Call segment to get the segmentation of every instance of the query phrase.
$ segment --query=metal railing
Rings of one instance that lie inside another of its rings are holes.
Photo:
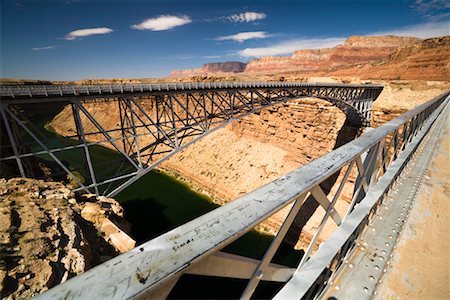
[[[74,85],[0,85],[0,97],[5,98],[57,97],[96,95],[120,94],[133,93],[143,93],[164,91],[165,92],[191,90],[210,90],[233,89],[260,88],[295,88],[329,87],[332,88],[341,87],[349,89],[361,88],[361,85],[353,84],[315,83],[289,82],[205,82],[201,83],[197,82],[190,82],[186,83],[169,83],[147,84],[118,84]],[[382,89],[382,85],[378,85],[364,84],[363,89]]]
[[[181,275],[195,269],[198,275],[203,264],[208,264],[209,274],[214,273],[219,276],[250,279],[242,296],[249,300],[260,280],[274,280],[273,271],[285,272],[276,280],[287,281],[283,288],[275,295],[276,299],[296,299],[316,297],[323,288],[333,272],[341,266],[346,255],[352,250],[358,237],[383,201],[384,196],[426,134],[433,123],[448,103],[450,98],[448,92],[365,134],[359,138],[300,168],[228,204],[218,208],[141,245],[129,252],[114,258],[46,292],[41,298],[89,299],[112,298],[120,299],[148,295],[166,296]],[[262,259],[256,262],[247,262],[246,269],[250,263],[252,271],[250,275],[242,277],[239,259],[227,257],[234,269],[225,274],[219,266],[224,257],[215,253],[291,203],[290,211]],[[269,264],[308,194],[313,196],[325,212],[296,270]],[[353,196],[344,213],[339,213],[336,204],[342,200],[341,193],[348,183],[353,189]],[[336,173],[340,173],[336,191],[332,197],[324,192],[320,184]],[[338,229],[312,254],[327,221],[334,222]],[[357,173],[354,184],[348,179]]]

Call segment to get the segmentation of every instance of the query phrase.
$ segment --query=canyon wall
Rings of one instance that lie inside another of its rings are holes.
[[[414,44],[401,47],[386,60],[376,64],[367,64],[354,68],[348,67],[326,73],[330,76],[351,76],[363,78],[366,77],[382,79],[435,80],[450,80],[450,36],[437,38],[427,39]]]
[[[244,73],[269,73],[292,72],[296,71],[301,72],[309,72],[319,70],[327,70],[344,66],[365,63],[382,61],[388,59],[389,56],[395,53],[400,46],[412,45],[420,41],[420,39],[408,37],[396,37],[392,36],[372,37],[352,36],[345,41],[343,45],[339,45],[333,48],[328,48],[312,50],[299,50],[294,52],[292,56],[284,57],[264,57],[252,60],[247,65]]]
[[[325,101],[317,99],[298,99],[264,109],[257,113],[235,121],[198,141],[176,154],[161,165],[162,168],[179,174],[191,184],[215,196],[218,203],[223,204],[233,200],[327,153],[333,149],[354,138],[360,133],[357,129],[345,126],[345,115],[337,108]],[[385,87],[374,106],[374,125],[377,126],[394,118],[409,109],[440,94],[450,87],[449,83],[442,82],[394,81],[384,83]],[[112,126],[118,123],[118,117],[110,112],[117,111],[108,108],[108,103],[87,104],[88,109],[96,118],[103,119],[101,123]],[[68,121],[70,110],[65,110],[53,120],[53,127],[62,134],[73,133],[75,128]],[[262,231],[274,234],[288,212],[288,207],[260,226]],[[323,210],[318,209],[306,226],[303,236],[303,242],[308,242],[310,234],[318,224]],[[338,211],[344,214],[353,189],[349,188],[344,190],[342,200],[338,204]],[[325,231],[324,238],[334,228],[331,224]],[[352,173],[352,179],[357,173]]]
[[[341,45],[331,48],[297,50],[290,56],[267,56],[254,59],[248,62],[242,71],[235,69],[231,72],[221,69],[203,67],[199,69],[173,71],[169,77],[176,78],[202,75],[207,76],[229,76],[238,75],[244,78],[253,75],[261,75],[288,74],[307,77],[316,76],[329,76],[374,79],[440,80],[450,80],[450,36],[441,37],[422,40],[414,37],[382,36],[352,36]],[[221,63],[225,65],[229,63]]]

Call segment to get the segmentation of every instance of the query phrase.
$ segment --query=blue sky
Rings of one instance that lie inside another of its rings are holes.
[[[246,62],[255,57],[267,55],[287,55],[298,49],[330,47],[340,43],[347,37],[353,35],[379,35],[388,34],[430,37],[450,34],[450,2],[446,0],[427,0],[329,1],[274,1],[187,1],[175,0],[153,1],[134,1],[69,0],[49,1],[1,0],[1,29],[0,76],[4,78],[18,78],[60,80],[74,80],[86,78],[145,78],[167,76],[171,70],[198,67],[207,62],[236,60]]]

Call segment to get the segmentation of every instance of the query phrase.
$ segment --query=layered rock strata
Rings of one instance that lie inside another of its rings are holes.
[[[117,232],[103,231],[104,218],[122,220],[122,210],[119,204],[111,199],[103,199],[99,201],[86,198],[78,198],[62,183],[20,178],[15,178],[8,180],[0,179],[0,294],[2,299],[27,299],[48,289],[118,254],[120,247],[116,247],[118,251],[111,245],[119,240],[114,236]],[[86,217],[86,207],[96,207],[95,212],[99,217],[99,222]],[[107,240],[114,240],[108,244]]]
[[[254,59],[248,62],[242,71],[234,70],[230,72],[225,69],[217,71],[217,69],[204,67],[197,69],[177,71],[173,71],[169,77],[176,78],[197,76],[201,75],[208,76],[231,76],[236,74],[241,76],[287,74],[295,74],[303,76],[323,76],[352,77],[376,79],[440,80],[450,80],[450,36],[439,37],[422,40],[414,37],[382,36],[352,36],[341,45],[331,48],[297,50],[290,56],[267,56]],[[220,63],[224,65],[229,63]]]

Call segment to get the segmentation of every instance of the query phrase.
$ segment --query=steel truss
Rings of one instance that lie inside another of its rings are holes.
[[[248,279],[248,284],[242,295],[241,299],[249,299],[261,280],[285,283],[274,299],[312,299],[318,297],[358,244],[361,234],[366,231],[373,219],[382,218],[388,193],[433,125],[444,126],[443,120],[449,112],[450,92],[447,92],[350,142],[322,157],[236,200],[199,217],[100,265],[60,285],[37,297],[48,298],[88,299],[100,298],[119,299],[139,297],[165,298],[183,273],[244,279]],[[310,242],[301,261],[296,268],[272,264],[272,259],[299,209],[308,195],[312,195],[323,209],[323,217]],[[290,203],[292,207],[262,259],[258,260],[217,252]],[[342,191],[347,183],[355,190],[345,213],[337,212],[337,203],[342,200]],[[338,172],[340,175],[334,195],[326,195],[319,185]],[[314,250],[327,222],[334,222],[338,227],[318,249]],[[352,171],[358,175],[353,183],[349,179]]]
[[[0,162],[15,161],[21,176],[30,176],[24,168],[23,159],[31,156],[47,154],[69,176],[79,185],[78,190],[85,190],[101,195],[113,196],[129,186],[156,166],[193,142],[233,120],[258,111],[263,108],[292,99],[303,97],[315,97],[331,102],[345,113],[350,124],[356,126],[365,126],[370,124],[372,104],[382,90],[382,86],[372,85],[314,84],[273,82],[262,83],[186,83],[147,85],[28,86],[0,86],[1,104],[1,117],[5,126],[8,140],[5,146],[13,150],[1,155]],[[77,145],[53,147],[39,136],[33,128],[33,124],[22,111],[24,105],[33,105],[37,108],[41,105],[62,104],[70,106],[72,119],[76,133],[67,137],[78,141]],[[115,172],[101,175],[97,170],[98,166],[90,153],[91,146],[103,145],[114,149],[123,156],[123,160],[118,162]],[[83,180],[76,176],[66,160],[58,158],[64,152],[82,148],[86,162]],[[120,123],[112,125],[107,122],[108,116],[99,117],[92,112],[99,103],[109,103],[110,115],[118,116]],[[40,151],[30,151],[16,138],[21,132],[14,132],[13,127],[30,136],[41,147]]]

